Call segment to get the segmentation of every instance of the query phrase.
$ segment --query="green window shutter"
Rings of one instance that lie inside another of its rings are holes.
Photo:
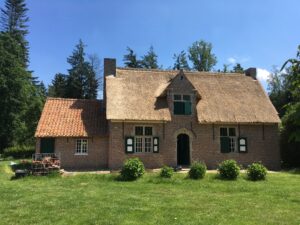
[[[184,115],[185,113],[185,106],[184,102],[174,102],[174,115]]]
[[[134,138],[132,137],[125,137],[125,153],[134,153]]]
[[[220,141],[221,153],[229,153],[230,151],[230,138],[228,137],[220,137]]]
[[[239,153],[246,153],[248,152],[247,139],[248,138],[243,137],[239,137],[238,140],[238,147]]]
[[[191,102],[184,102],[185,104],[185,115],[191,115]]]
[[[159,153],[159,137],[153,137],[153,153]]]

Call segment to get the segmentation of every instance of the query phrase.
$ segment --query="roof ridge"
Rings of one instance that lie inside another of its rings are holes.
[[[46,100],[56,100],[71,101],[79,101],[77,100],[82,101],[102,101],[102,99],[81,99],[69,98],[53,97],[47,97]]]

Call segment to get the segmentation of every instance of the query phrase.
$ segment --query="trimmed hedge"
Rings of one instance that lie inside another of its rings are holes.
[[[12,157],[16,159],[23,158],[30,158],[33,156],[31,155],[35,153],[35,147],[33,146],[18,145],[18,146],[9,147],[5,149],[4,148],[3,154],[3,158]]]
[[[145,172],[144,164],[142,162],[139,158],[131,158],[127,160],[126,160],[122,168],[121,173],[121,179],[125,181],[130,181],[135,180],[142,176]]]
[[[262,164],[258,162],[255,162],[248,166],[247,171],[247,173],[248,179],[254,181],[263,180],[265,179],[267,174],[267,170],[265,166]]]
[[[174,170],[172,167],[167,166],[163,166],[160,172],[160,177],[167,178],[171,178],[173,176]]]
[[[230,180],[234,180],[238,177],[240,172],[240,168],[235,160],[226,160],[221,163],[220,163],[218,167],[218,171],[220,176],[220,178]]]
[[[188,173],[188,177],[192,179],[201,179],[205,176],[207,167],[206,166],[204,163],[200,162],[193,162]]]

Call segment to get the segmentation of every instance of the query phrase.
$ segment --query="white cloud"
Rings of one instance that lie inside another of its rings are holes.
[[[234,64],[237,62],[236,58],[232,57],[229,57],[227,60],[229,63]]]
[[[242,64],[247,62],[251,59],[248,57],[242,57],[236,56],[232,56],[228,58],[227,59],[228,63],[233,64],[240,63]]]
[[[261,82],[265,82],[269,79],[271,74],[268,70],[260,68],[257,68],[257,79],[261,81]]]

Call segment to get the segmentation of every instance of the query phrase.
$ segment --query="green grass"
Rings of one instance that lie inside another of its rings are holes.
[[[142,179],[132,182],[115,181],[116,175],[78,175],[70,177],[28,177],[23,179],[11,180],[12,173],[7,162],[0,162],[0,224],[27,224],[61,224],[66,225],[87,224],[164,224],[236,224],[240,225],[245,224],[300,224],[300,173],[285,173],[268,174],[267,181],[257,182],[248,181],[242,176],[236,181],[224,181],[217,179],[214,174],[209,174],[202,180],[190,180],[185,178],[187,174],[176,174],[171,180],[159,178],[157,174],[146,174]]]

